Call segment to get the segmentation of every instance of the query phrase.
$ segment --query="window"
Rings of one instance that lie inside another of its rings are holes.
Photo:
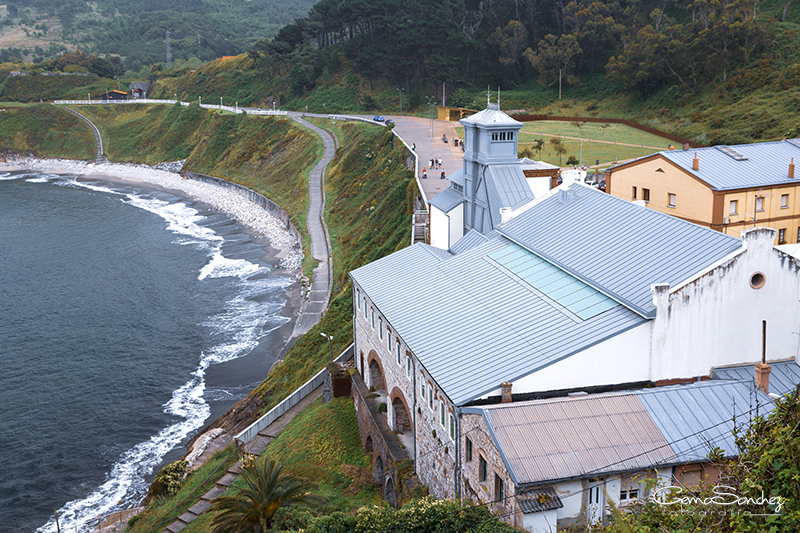
[[[500,140],[502,141],[506,140],[506,132],[500,132]]]
[[[445,427],[446,421],[446,410],[445,405],[443,401],[441,401],[440,404],[440,423],[442,427]]]
[[[492,132],[492,141],[497,141],[498,139],[498,132]]]
[[[366,319],[368,318],[368,314],[367,307],[366,297],[364,297],[364,318]]]
[[[800,243],[800,227],[798,227],[797,238],[797,242]]]
[[[401,346],[399,340],[396,344],[396,361],[398,365],[401,365]]]
[[[635,200],[637,199],[637,188],[638,187],[634,186],[632,188],[632,199]]]
[[[783,228],[778,230],[778,244],[785,244],[786,242],[786,230],[787,229]]]
[[[619,499],[621,502],[626,501],[634,500],[638,499],[639,493],[639,488],[635,489],[621,490]]]
[[[382,341],[384,337],[383,332],[383,324],[381,319],[379,319],[379,337]]]
[[[425,380],[421,376],[420,383],[420,394],[423,399],[427,398],[426,397],[426,384]]]
[[[495,473],[495,501],[500,502],[504,499],[504,494],[503,480],[499,475]]]
[[[471,462],[472,460],[473,449],[472,448],[472,441],[467,437],[465,437],[465,462]]]
[[[514,136],[514,133],[512,132],[508,132],[507,137],[508,140],[513,140]]]
[[[487,478],[487,465],[486,461],[482,455],[479,455],[479,464],[478,473],[480,482],[486,482]]]
[[[455,441],[455,433],[456,429],[454,416],[451,414],[449,419],[450,427],[450,436],[451,440]]]
[[[390,354],[391,352],[391,348],[392,344],[391,339],[391,331],[387,326],[387,348],[389,352]]]
[[[672,193],[668,193],[668,207],[675,207],[676,203],[676,194]]]
[[[738,200],[731,200],[729,204],[729,215],[737,215],[738,209]]]
[[[357,309],[359,309],[360,310],[362,308],[361,299],[359,295],[358,295],[360,291],[357,291],[357,298],[356,296],[357,304]]]
[[[429,407],[433,412],[434,406],[434,398],[433,389],[430,384],[428,385],[429,391],[429,399],[428,404],[429,402]]]
[[[698,470],[684,471],[681,475],[681,482],[683,485],[688,487],[693,486],[697,486],[700,484],[702,477],[702,470]]]
[[[406,358],[406,374],[409,379],[411,379],[412,371],[412,361],[409,355]]]
[[[371,326],[374,331],[375,328],[375,312],[373,307],[371,310]]]
[[[755,211],[759,212],[764,211],[763,204],[763,197],[756,197]]]
[[[643,200],[647,202],[651,201],[650,200],[650,190],[646,188],[643,188],[642,190],[643,196]]]
[[[786,209],[790,206],[788,205],[789,201],[789,195],[787,194],[782,194],[781,197],[781,201],[780,208],[782,209]]]

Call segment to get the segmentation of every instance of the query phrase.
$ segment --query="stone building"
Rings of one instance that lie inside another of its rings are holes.
[[[418,477],[437,497],[490,499],[499,491],[510,497],[525,488],[512,480],[509,472],[497,469],[497,482],[490,475],[478,483],[474,482],[476,443],[484,452],[487,465],[498,465],[497,455],[480,438],[468,444],[464,436],[476,426],[471,409],[499,402],[503,392],[516,402],[577,392],[599,393],[709,379],[713,367],[758,361],[765,340],[767,361],[796,357],[799,339],[794,332],[800,315],[800,266],[796,260],[773,247],[774,229],[751,229],[738,239],[643,207],[578,183],[563,185],[536,199],[521,190],[519,202],[508,206],[476,197],[463,204],[465,225],[472,228],[446,250],[419,243],[352,271],[356,365],[367,386],[385,401],[387,421],[411,459]],[[494,175],[501,190],[504,176],[516,182],[518,175],[494,171],[493,165],[505,166],[507,162],[473,155],[464,164],[477,168],[480,181]],[[488,132],[467,127],[466,146],[491,145],[491,134],[485,142],[470,137]],[[505,497],[496,506],[512,505]],[[528,500],[528,510],[539,508]]]

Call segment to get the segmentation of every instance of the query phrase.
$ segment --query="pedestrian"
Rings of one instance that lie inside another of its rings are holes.
[[[426,168],[423,168],[422,173],[422,179],[427,179],[427,172]]]
[[[416,146],[415,143],[412,143],[411,149],[413,150],[411,151],[415,151],[416,150]]]
[[[429,160],[429,166],[432,168],[434,168],[434,160],[435,159],[431,158]]]
[[[436,168],[441,168],[442,166],[442,159],[440,158],[438,158],[437,164],[438,162],[438,167]]]
[[[446,175],[444,170],[442,170],[440,177],[440,179],[445,179],[445,175]]]

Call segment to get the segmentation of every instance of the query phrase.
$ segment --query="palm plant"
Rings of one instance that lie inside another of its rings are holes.
[[[315,487],[306,480],[287,473],[283,473],[281,464],[265,456],[261,458],[250,457],[243,459],[239,474],[245,485],[235,495],[219,497],[211,508],[216,514],[211,523],[213,533],[261,533],[269,530],[273,517],[278,509],[284,505],[297,504],[312,506],[320,504],[326,500],[322,497],[308,493]]]

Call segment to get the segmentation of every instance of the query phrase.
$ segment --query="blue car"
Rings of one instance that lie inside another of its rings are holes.
[[[384,122],[384,117],[380,115],[377,115],[373,117],[373,121],[378,122]]]

